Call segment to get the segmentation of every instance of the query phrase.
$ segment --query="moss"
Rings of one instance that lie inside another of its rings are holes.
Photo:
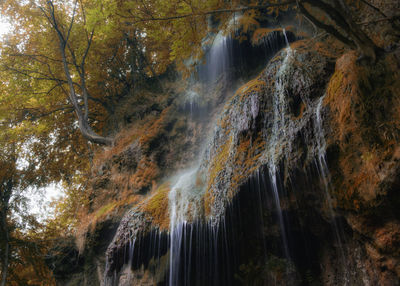
[[[265,141],[261,133],[257,134],[254,139],[251,134],[241,136],[238,143],[233,144],[233,135],[230,134],[234,128],[232,125],[231,114],[226,111],[235,106],[243,106],[239,103],[246,102],[250,96],[257,96],[263,92],[267,86],[262,73],[254,79],[241,86],[237,91],[225,108],[225,113],[220,119],[218,124],[223,132],[225,140],[219,148],[210,165],[208,172],[209,176],[208,181],[207,190],[204,197],[204,202],[205,214],[208,216],[211,212],[211,207],[214,203],[215,197],[212,190],[217,179],[226,168],[229,160],[231,161],[233,169],[233,177],[228,178],[231,182],[228,190],[226,190],[228,199],[232,199],[241,183],[256,170],[260,165],[259,160],[265,147]],[[233,154],[235,156],[229,156]]]
[[[332,97],[339,93],[341,88],[343,87],[344,74],[339,70],[340,71],[336,71],[330,80],[327,91],[328,95],[328,97]]]
[[[265,141],[261,132],[257,134],[256,138],[252,138],[250,134],[241,137],[236,147],[232,147],[232,136],[221,146],[211,165],[209,172],[208,190],[205,194],[204,199],[205,214],[208,216],[211,212],[211,207],[214,203],[215,197],[213,193],[213,186],[218,178],[226,167],[228,160],[232,160],[233,171],[228,190],[226,190],[226,198],[231,199],[235,196],[238,189],[243,182],[260,167],[261,163],[260,159],[265,149]],[[235,156],[233,156],[229,157],[231,152]]]
[[[229,158],[229,154],[231,149],[233,138],[231,135],[226,141],[219,149],[212,162],[208,171],[209,175],[208,185],[207,190],[204,197],[204,202],[205,214],[208,216],[211,212],[211,206],[214,202],[214,198],[212,194],[212,187],[215,183],[216,179],[225,168]]]
[[[168,195],[170,191],[170,186],[168,182],[159,186],[155,191],[153,195],[141,206],[141,210],[148,214],[151,218],[154,224],[159,225],[160,229],[167,230],[169,227],[169,212],[168,208],[169,204],[169,200]]]
[[[235,166],[233,175],[232,180],[231,188],[229,196],[231,198],[233,197],[237,188],[255,171],[259,168],[260,164],[259,160],[265,148],[265,141],[261,132],[260,132],[254,140],[249,134],[240,139],[240,141],[235,153],[234,160],[234,166]]]
[[[105,216],[113,211],[117,205],[117,203],[115,202],[110,202],[99,209],[95,214],[95,219],[97,220]]]
[[[271,255],[266,264],[266,269],[276,274],[280,277],[282,277],[288,267],[288,263],[286,259],[281,258],[274,256]]]
[[[248,96],[257,93],[261,92],[265,87],[266,86],[266,82],[262,79],[262,75],[261,75],[256,78],[248,82],[240,87],[235,94],[235,97],[240,96],[239,100],[242,101]]]

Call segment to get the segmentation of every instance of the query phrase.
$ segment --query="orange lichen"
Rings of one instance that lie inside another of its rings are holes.
[[[205,194],[203,200],[204,210],[205,216],[207,216],[211,215],[211,208],[214,203],[215,199],[215,197],[212,193],[212,190],[207,190]]]
[[[220,173],[222,171],[223,171],[229,158],[229,154],[232,144],[232,136],[230,136],[226,142],[220,147],[212,161],[211,166],[209,170],[209,176],[210,174],[208,185],[208,189],[210,189],[213,184]]]
[[[253,45],[257,45],[262,44],[264,39],[270,34],[276,32],[283,32],[283,29],[281,28],[259,28],[255,30],[252,37],[251,42]],[[293,26],[289,26],[284,29],[288,31],[293,31],[294,29],[294,27]]]
[[[329,106],[333,119],[333,131],[336,135],[335,142],[340,148],[340,155],[337,168],[342,174],[343,181],[339,182],[340,186],[335,191],[341,207],[357,210],[367,207],[376,200],[381,180],[378,166],[382,165],[385,159],[392,157],[396,140],[396,136],[393,131],[397,128],[398,121],[392,118],[400,118],[397,110],[399,102],[394,104],[377,89],[381,84],[387,90],[394,87],[393,73],[387,78],[380,78],[378,82],[374,73],[384,72],[388,65],[380,71],[378,66],[373,69],[357,64],[357,55],[354,51],[344,55],[337,61],[335,73],[330,79],[324,104]],[[393,115],[386,117],[393,121],[385,121],[385,117],[375,117],[380,107]],[[374,87],[370,84],[371,80],[375,80]]]
[[[233,197],[236,191],[241,184],[255,171],[259,168],[260,164],[259,160],[265,147],[265,141],[261,133],[259,133],[256,139],[252,139],[249,135],[241,139],[236,151],[234,158],[234,171],[232,179],[231,188],[229,193],[229,197]]]
[[[129,184],[130,188],[138,190],[140,190],[144,188],[149,188],[158,177],[160,172],[158,166],[146,156],[142,157],[138,164],[136,172],[133,175],[129,176]]]
[[[225,116],[220,118],[219,121],[218,125],[219,125],[222,130],[224,130],[224,132],[229,132],[230,128],[229,129],[230,125],[230,122],[229,117],[230,116],[226,115]]]
[[[258,76],[258,77],[250,81],[243,85],[236,91],[235,96],[235,97],[239,95],[240,95],[240,100],[242,101],[244,98],[245,97],[251,94],[261,92],[266,85],[266,82],[260,78],[262,77],[260,76]]]
[[[306,109],[306,104],[305,106],[304,102],[301,102],[299,111],[297,116],[293,117],[296,119],[301,119],[303,116]]]
[[[358,201],[354,208],[359,209],[359,201],[355,196],[360,187],[370,185],[365,183],[371,180],[378,181],[375,172],[369,172],[359,156],[354,156],[355,150],[359,152],[367,151],[363,145],[357,142],[357,146],[347,142],[351,135],[356,141],[361,140],[360,129],[360,123],[354,113],[355,104],[361,107],[359,82],[364,75],[361,67],[356,65],[356,53],[348,53],[338,60],[335,73],[331,78],[327,90],[327,96],[325,100],[325,104],[329,104],[331,110],[335,115],[334,119],[336,124],[336,133],[343,151],[346,151],[344,156],[341,158],[340,163],[342,170],[346,175],[346,182],[342,192],[338,193],[337,195],[342,203],[346,203]],[[364,190],[365,194],[371,191]]]
[[[132,143],[138,140],[139,144],[142,149],[148,149],[151,142],[158,136],[162,133],[167,121],[169,112],[170,112],[170,107],[163,110],[158,116],[149,115],[144,119],[137,122],[125,128],[120,132],[116,135],[115,139],[114,146],[103,149],[99,149],[95,152],[94,161],[94,166],[98,166],[109,160],[114,156],[120,154],[126,150]]]
[[[159,118],[158,118],[153,122],[148,122],[150,123],[144,125],[141,131],[142,131],[141,135],[139,139],[139,142],[142,147],[148,147],[149,143],[159,135],[164,127],[167,121],[167,117],[170,110],[170,106],[162,111]]]
[[[232,199],[240,186],[246,179],[260,167],[261,163],[260,159],[265,148],[265,141],[260,131],[256,138],[252,138],[249,134],[239,139],[238,145],[235,147],[229,147],[232,143],[232,137],[223,145],[220,148],[211,165],[209,172],[209,177],[208,188],[204,197],[204,207],[206,216],[210,215],[211,211],[211,207],[214,203],[215,197],[213,194],[213,186],[216,180],[223,170],[225,169],[228,162],[230,153],[233,152],[232,163],[233,173],[231,178],[229,188],[227,191],[227,198]]]
[[[114,146],[103,149],[97,149],[94,155],[94,159],[93,160],[94,166],[98,166],[111,159],[115,155],[119,154],[124,151],[127,147],[139,137],[139,130],[137,126],[130,126],[130,128],[125,128],[116,136]]]
[[[114,146],[96,150],[94,160],[92,187],[96,188],[90,192],[88,197],[90,197],[88,205],[84,207],[80,210],[79,219],[82,223],[79,225],[76,236],[82,245],[87,232],[94,230],[97,224],[102,221],[107,219],[108,215],[118,216],[122,214],[126,207],[138,202],[143,196],[137,194],[138,191],[150,190],[154,188],[155,183],[159,177],[160,171],[155,160],[145,153],[148,152],[152,142],[164,130],[168,116],[169,108],[165,108],[159,115],[149,115],[145,118],[123,129],[116,137]],[[133,143],[138,144],[140,157],[131,159],[138,161],[131,167],[123,168],[129,154],[124,153]]]

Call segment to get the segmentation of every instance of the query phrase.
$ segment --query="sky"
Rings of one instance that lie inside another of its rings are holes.
[[[11,27],[11,26],[7,21],[6,23],[5,19],[0,16],[0,38],[6,33],[8,32]]]
[[[58,200],[64,197],[64,191],[62,185],[53,183],[44,188],[36,189],[32,188],[26,191],[25,195],[28,199],[28,203],[29,213],[36,216],[36,217],[40,222],[44,222],[45,219],[53,217],[54,212],[54,208],[50,205],[54,200]]]

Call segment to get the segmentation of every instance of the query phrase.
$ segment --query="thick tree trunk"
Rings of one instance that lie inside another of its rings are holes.
[[[354,20],[351,14],[349,7],[341,0],[334,0],[336,4],[336,8],[340,14],[344,16],[344,19],[350,28],[349,32],[350,36],[356,44],[360,52],[366,57],[371,59],[372,61],[376,61],[376,54],[379,49],[371,39],[361,28]]]
[[[7,214],[6,210],[2,210],[4,211],[1,211],[1,228],[4,238],[3,236],[4,242],[4,251],[2,259],[1,277],[0,286],[4,286],[6,285],[8,272],[9,262],[10,249],[9,240],[9,236],[7,224]]]
[[[7,215],[9,207],[9,203],[14,185],[13,173],[10,178],[8,178],[5,182],[1,184],[3,188],[0,191],[0,235],[4,243],[3,256],[1,260],[2,264],[1,271],[1,277],[0,286],[6,286],[9,265],[10,251],[10,245],[9,232],[7,222]],[[15,165],[15,160],[13,160],[13,161]],[[15,159],[15,157],[12,158]]]
[[[78,118],[79,128],[83,136],[88,140],[94,143],[102,145],[112,145],[114,139],[110,138],[101,136],[94,132],[86,120],[83,119],[83,116],[78,116]]]
[[[353,48],[354,44],[363,56],[374,61],[376,60],[376,55],[379,49],[375,44],[356,22],[354,21],[348,6],[341,0],[332,0],[333,5],[331,5],[326,2],[319,0],[304,0],[302,1],[298,0],[297,2],[301,12],[318,26],[326,31],[347,45]],[[306,3],[323,11],[334,23],[341,31],[332,26],[324,24],[311,15],[302,4]]]

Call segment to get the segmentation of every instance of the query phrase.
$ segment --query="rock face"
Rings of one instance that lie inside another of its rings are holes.
[[[273,58],[258,76],[241,87],[229,98],[219,114],[201,159],[196,168],[165,180],[148,195],[141,197],[134,207],[126,212],[105,254],[103,285],[379,285],[398,285],[400,281],[400,148],[398,143],[400,134],[400,51],[385,55],[374,66],[365,66],[358,63],[356,54],[351,52],[337,58],[336,51],[319,43],[300,41],[283,50]],[[140,168],[140,157],[157,162],[157,150],[162,150],[163,163],[169,157],[153,123],[151,136],[158,145],[150,147],[139,136],[113,162],[123,171]],[[171,144],[171,134],[163,134],[164,138]],[[178,133],[175,123],[170,123],[171,130]],[[105,175],[99,170],[98,179]],[[170,116],[167,122],[175,122]]]
[[[330,81],[325,103],[329,112],[331,133],[336,135],[328,139],[328,148],[332,149],[331,164],[333,186],[332,193],[337,200],[337,208],[340,209],[353,232],[353,236],[357,237],[372,264],[366,268],[369,273],[378,272],[376,284],[385,285],[397,285],[399,277],[399,255],[397,246],[400,241],[398,234],[399,213],[398,209],[399,197],[399,170],[400,165],[398,144],[399,132],[399,92],[400,88],[398,67],[399,63],[399,52],[388,55],[373,68],[357,65],[355,54],[350,53],[343,56],[336,62],[336,70]]]
[[[266,69],[255,79],[240,88],[226,106],[215,130],[213,138],[205,155],[206,161],[204,162],[208,183],[206,197],[206,203],[210,208],[209,215],[215,218],[222,216],[229,201],[235,196],[239,186],[243,184],[257,169],[264,165],[271,168],[271,178],[280,173],[287,181],[295,170],[311,164],[318,154],[317,137],[322,134],[315,134],[316,114],[316,109],[320,99],[324,94],[326,84],[333,67],[333,61],[314,51],[308,49],[301,44],[295,49],[287,48],[271,61]]]

